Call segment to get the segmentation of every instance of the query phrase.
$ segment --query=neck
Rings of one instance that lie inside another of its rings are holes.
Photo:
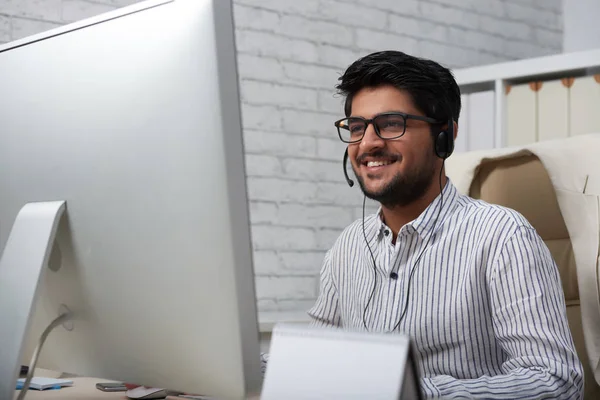
[[[389,207],[382,205],[382,210],[383,220],[388,227],[392,230],[394,244],[399,231],[402,227],[422,214],[423,212],[433,201],[440,193],[439,180],[435,178],[430,185],[423,196],[417,200],[409,204],[402,206],[397,206]],[[447,179],[444,173],[442,173],[442,188],[446,186]]]

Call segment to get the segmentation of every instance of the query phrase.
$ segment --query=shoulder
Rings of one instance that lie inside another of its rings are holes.
[[[517,210],[466,196],[461,196],[454,211],[450,225],[452,230],[452,235],[460,237],[463,245],[479,253],[490,262],[498,257],[510,241],[527,232],[531,235],[536,236],[537,232],[528,220]]]
[[[529,221],[518,211],[508,207],[489,203],[483,200],[471,198],[463,195],[458,203],[457,212],[462,220],[480,228],[484,227],[488,228],[489,233],[494,233],[499,234],[502,233],[510,235],[522,228],[533,228]]]

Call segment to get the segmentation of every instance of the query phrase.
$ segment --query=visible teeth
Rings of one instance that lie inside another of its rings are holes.
[[[367,161],[367,166],[370,167],[375,167],[380,166],[387,165],[391,163],[390,161],[369,161],[368,163]]]

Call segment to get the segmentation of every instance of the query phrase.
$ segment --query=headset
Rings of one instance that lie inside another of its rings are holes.
[[[434,151],[437,157],[443,160],[439,175],[440,195],[440,204],[438,213],[432,230],[434,230],[439,219],[443,205],[442,173],[444,169],[445,161],[453,152],[454,148],[454,122],[451,117],[448,121],[447,130],[441,129],[437,134],[433,134],[434,144]],[[365,214],[366,196],[364,196],[362,214],[362,227],[364,239],[371,256],[373,262],[374,274],[374,284],[366,306],[363,311],[363,324],[365,329],[368,330],[366,322],[366,312],[374,295],[377,284],[377,278],[376,261],[372,250],[369,244],[365,229]],[[435,236],[435,231],[429,237],[427,242],[413,265],[410,273],[407,287],[406,300],[400,317],[396,324],[390,332],[394,332],[398,327],[403,319],[407,311],[409,297],[412,277],[421,258],[428,246],[431,238]],[[354,182],[349,176],[347,170],[348,152],[348,148],[346,148],[343,159],[343,168],[345,179],[350,187],[354,187]],[[393,270],[391,274],[395,274],[397,278],[397,273]]]
[[[448,121],[448,125],[447,130],[442,130],[434,137],[435,147],[435,152],[437,156],[443,160],[447,159],[453,152],[454,148],[454,122],[451,117]]]

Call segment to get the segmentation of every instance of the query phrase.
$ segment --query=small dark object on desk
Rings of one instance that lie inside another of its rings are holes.
[[[125,384],[116,382],[107,382],[105,383],[98,383],[96,384],[96,388],[102,391],[107,392],[122,392],[127,391],[127,388]]]

